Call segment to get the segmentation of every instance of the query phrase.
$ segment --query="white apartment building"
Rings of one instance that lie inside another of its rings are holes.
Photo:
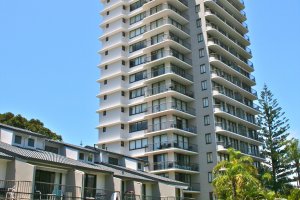
[[[99,119],[99,136],[98,147],[111,151],[149,161],[148,169],[151,173],[188,183],[190,187],[184,191],[184,196],[197,199],[206,200],[214,199],[211,183],[213,178],[212,171],[217,162],[224,159],[228,159],[227,148],[232,147],[254,158],[256,166],[263,160],[259,152],[260,141],[257,134],[259,128],[254,117],[259,113],[259,108],[253,103],[257,98],[257,93],[251,88],[256,85],[255,78],[250,74],[255,70],[251,62],[252,54],[249,48],[250,41],[247,35],[246,15],[243,10],[245,6],[243,0],[101,0],[103,6],[101,27],[103,32],[100,38],[102,45],[100,52],[101,60],[99,66],[101,73],[100,80],[100,94],[96,97],[100,98]]]

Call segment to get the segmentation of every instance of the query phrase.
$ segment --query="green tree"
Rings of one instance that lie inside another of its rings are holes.
[[[257,117],[261,127],[261,135],[264,140],[263,153],[266,158],[265,165],[267,171],[270,171],[272,178],[266,186],[273,190],[276,194],[280,193],[284,193],[288,187],[288,183],[292,181],[289,177],[292,173],[291,167],[291,163],[289,162],[287,145],[289,141],[287,138],[289,135],[288,130],[290,127],[288,121],[284,113],[276,100],[271,92],[265,84],[261,93],[259,101],[261,109],[261,114]]]
[[[297,182],[298,186],[300,186],[300,153],[299,140],[294,138],[288,146],[288,154],[290,161],[291,159],[292,165],[292,166],[296,175],[295,179]]]
[[[32,119],[28,120],[20,115],[14,115],[13,113],[7,112],[8,113],[0,114],[0,123],[1,123],[15,127],[25,129],[34,132],[39,133],[48,137],[52,138],[52,139],[61,141],[62,139],[62,137],[49,129],[45,127],[43,123],[37,119]]]
[[[291,193],[288,198],[288,200],[299,200],[300,198],[300,189],[293,189],[291,192]]]
[[[252,158],[248,156],[243,156],[239,151],[235,151],[233,148],[228,149],[229,157],[228,161],[225,160],[218,163],[214,168],[213,172],[214,176],[213,185],[215,189],[215,192],[219,200],[233,200],[262,199],[264,196],[264,192],[261,187],[261,184],[257,177],[258,177],[258,173],[256,168],[254,167]]]

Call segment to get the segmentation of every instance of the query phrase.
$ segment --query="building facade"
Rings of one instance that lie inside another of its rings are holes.
[[[45,199],[78,200],[85,200],[89,199],[104,200],[161,200],[165,199],[172,200],[189,200],[186,198],[184,199],[182,190],[188,188],[187,184],[148,173],[143,169],[137,170],[138,165],[141,168],[145,167],[144,161],[103,150],[92,147],[82,147],[62,142],[54,141],[42,135],[22,129],[0,124],[0,199],[16,199],[41,200]]]
[[[250,43],[246,22],[245,6],[242,0],[102,0],[103,8],[101,12],[103,19],[101,25],[103,32],[100,38],[103,47],[99,52],[101,59],[99,66],[101,73],[100,80],[100,94],[96,97],[100,98],[99,119],[99,148],[146,160],[150,163],[147,168],[151,173],[188,183],[190,187],[184,191],[184,196],[198,199],[207,200],[213,199],[211,182],[213,178],[212,173],[213,167],[221,160],[228,159],[227,148],[232,147],[252,157],[258,167],[262,159],[259,150],[261,143],[257,134],[258,127],[255,117],[259,112],[259,108],[253,103],[257,98],[257,92],[251,88],[256,85],[255,78],[250,74],[255,70],[251,62],[252,54],[248,47]]]

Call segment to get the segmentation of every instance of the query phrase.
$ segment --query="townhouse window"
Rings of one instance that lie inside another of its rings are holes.
[[[212,152],[208,152],[207,155],[207,163],[213,163],[213,153]]]
[[[141,122],[137,122],[129,124],[129,131],[130,133],[139,131],[146,130],[147,128],[147,121],[139,121]]]
[[[103,127],[102,130],[104,132],[106,132],[106,127]]]
[[[106,37],[106,42],[109,41],[109,37]]]
[[[200,12],[200,5],[198,3],[195,7],[195,11],[196,13]]]
[[[212,172],[208,172],[208,183],[212,183],[213,177]]]
[[[108,65],[105,65],[105,70],[109,69],[108,68]]]
[[[108,84],[107,83],[107,80],[104,80],[104,85]]]
[[[28,141],[28,146],[30,147],[34,147],[35,143],[35,140],[31,138],[29,138]]]
[[[199,58],[201,58],[205,56],[205,52],[203,47],[202,49],[199,49]]]
[[[207,115],[205,116],[204,117],[204,125],[206,126],[210,125],[210,117],[211,116]]]
[[[122,61],[122,65],[125,65],[126,63],[123,59]]]
[[[106,149],[106,148],[105,144],[102,144],[102,149]]]
[[[108,51],[105,51],[105,55],[108,55]]]
[[[121,147],[124,147],[125,145],[124,141],[121,141]]]
[[[93,154],[91,153],[88,154],[88,160],[87,158],[88,162],[92,162],[93,160]]]
[[[122,76],[121,78],[124,82],[125,80],[125,76]]]
[[[108,159],[108,163],[114,165],[119,165],[119,160],[117,158],[109,157]]]
[[[214,197],[214,193],[213,192],[209,192],[209,200],[214,200],[215,198]]]
[[[198,43],[203,42],[203,33],[200,33],[197,35]]]
[[[200,73],[202,74],[206,73],[206,66],[207,65],[203,64],[201,65],[200,66]]]
[[[144,12],[139,14],[138,14],[130,18],[130,25],[131,25],[138,22],[142,20],[146,17],[146,12]]]
[[[134,90],[130,91],[130,99],[132,99],[140,97],[145,95],[146,87],[141,87],[143,88],[138,88]]]
[[[84,160],[84,153],[79,153],[79,160]]]
[[[123,90],[121,93],[122,96],[125,96],[125,92]]]
[[[104,95],[103,99],[106,100],[107,100],[107,95]]]
[[[129,80],[130,83],[136,82],[147,78],[147,71],[145,70],[140,72],[139,72],[132,75],[130,75]]]
[[[22,136],[16,135],[15,134],[14,143],[17,144],[21,144],[22,140]]]
[[[144,148],[148,146],[148,142],[147,138],[143,138],[145,139],[134,140],[129,142],[129,148],[130,152],[131,150],[135,150]]]
[[[206,97],[202,99],[203,104],[203,108],[205,108],[209,107],[209,102],[208,97]]]
[[[125,51],[126,50],[125,46],[122,46],[122,51]]]
[[[206,135],[205,133],[205,138],[206,144],[211,144],[212,142],[211,133],[207,133]]]
[[[106,28],[109,28],[109,24],[106,24]]]
[[[125,125],[123,124],[121,124],[121,129],[124,130],[125,129]]]
[[[125,108],[123,107],[121,107],[121,112],[125,113],[123,112],[125,112]]]
[[[202,26],[201,23],[201,19],[197,19],[196,22],[196,27],[199,28]]]
[[[129,114],[130,116],[142,113],[147,112],[147,103],[143,103],[145,104],[142,104],[130,107],[129,110]]]
[[[106,111],[103,111],[103,116],[106,116]]]
[[[45,151],[50,152],[57,154],[59,153],[59,152],[58,148],[49,146],[46,145],[45,147]]]
[[[106,14],[109,15],[110,13],[108,10]]]
[[[207,80],[203,81],[202,80],[201,85],[202,91],[207,90]]]

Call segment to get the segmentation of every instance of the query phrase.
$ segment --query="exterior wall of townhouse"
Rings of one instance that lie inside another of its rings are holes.
[[[16,160],[10,161],[7,163],[6,175],[6,179],[4,180],[8,180],[25,181],[34,181],[35,173],[35,166],[25,162],[21,160]]]
[[[6,175],[7,163],[9,161],[2,159],[4,160],[0,159],[0,180],[5,180],[6,179]]]

